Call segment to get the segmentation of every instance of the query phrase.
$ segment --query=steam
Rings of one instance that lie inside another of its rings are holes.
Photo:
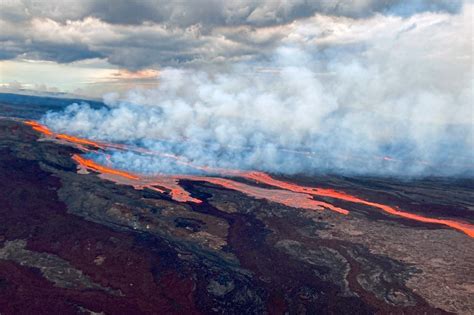
[[[394,17],[377,16],[340,33],[335,33],[314,44],[289,40],[272,54],[256,61],[217,68],[162,69],[159,76],[159,88],[152,90],[131,90],[126,95],[110,94],[103,96],[108,108],[94,109],[86,104],[72,104],[62,112],[49,112],[42,121],[54,130],[97,140],[132,143],[156,151],[177,154],[197,165],[244,169],[254,169],[285,174],[327,172],[351,174],[404,175],[474,175],[473,92],[471,5],[466,5],[462,14],[455,16],[439,13],[424,13],[405,19]],[[146,173],[188,173],[194,171],[172,159],[129,152],[115,152],[110,159],[116,167]],[[294,35],[308,34],[309,30],[299,29]]]

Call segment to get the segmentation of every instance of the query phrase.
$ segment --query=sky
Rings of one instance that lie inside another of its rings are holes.
[[[54,130],[103,141],[126,142],[156,150],[178,154],[200,165],[245,169],[254,169],[287,174],[327,171],[345,174],[408,175],[474,175],[474,117],[473,24],[474,2],[467,0],[360,0],[348,1],[326,0],[247,0],[231,1],[91,0],[75,1],[1,0],[0,5],[0,91],[47,93],[65,93],[103,100],[108,108],[95,109],[83,104],[72,104],[60,112],[48,113],[41,121]],[[112,159],[119,168],[141,172],[180,172],[176,164],[127,152],[112,154]]]
[[[284,0],[256,1],[252,0],[226,1],[207,0],[185,1],[118,0],[114,1],[96,0],[73,1],[1,0],[0,8],[0,90],[26,89],[53,92],[64,92],[99,98],[105,93],[126,91],[134,87],[153,88],[158,85],[158,73],[165,68],[220,68],[242,62],[255,63],[255,71],[276,71],[266,67],[266,63],[270,64],[276,50],[283,46],[297,47],[311,54],[322,56],[341,47],[349,47],[355,53],[361,53],[371,37],[393,37],[404,32],[414,32],[432,23],[443,23],[450,20],[454,15],[462,15],[465,5],[471,5],[458,0],[364,0],[348,1],[328,0],[310,1],[298,0],[290,1]],[[456,58],[473,58],[463,55],[467,52],[458,51]],[[472,31],[465,40],[472,39]],[[444,36],[461,36],[458,34],[447,34]]]

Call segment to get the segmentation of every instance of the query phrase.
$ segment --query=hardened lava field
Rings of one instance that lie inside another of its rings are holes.
[[[413,314],[472,313],[474,309],[474,247],[473,232],[474,182],[470,179],[430,178],[407,181],[377,178],[353,178],[337,176],[301,177],[279,177],[254,173],[209,178],[184,176],[166,183],[188,193],[189,200],[166,187],[149,185],[137,186],[134,178],[110,177],[96,165],[85,167],[78,158],[83,152],[67,138],[51,141],[45,135],[20,121],[4,119],[0,121],[0,208],[2,220],[0,227],[0,312],[4,314],[35,313],[87,314],[92,312],[109,314],[204,313],[333,313],[398,313]],[[301,207],[293,201],[296,195],[305,206]],[[388,208],[408,214],[391,213]],[[344,196],[335,196],[334,192],[344,192]]]

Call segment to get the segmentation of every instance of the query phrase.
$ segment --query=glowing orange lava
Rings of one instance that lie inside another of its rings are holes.
[[[179,180],[203,181],[237,191],[258,199],[264,199],[292,207],[316,210],[322,210],[323,207],[342,214],[348,214],[347,210],[334,206],[324,202],[314,200],[310,195],[283,190],[267,189],[248,185],[228,179],[202,176],[190,176],[186,175],[180,176],[169,176],[161,175],[149,177],[141,176],[127,172],[118,170],[105,166],[99,164],[93,160],[87,159],[76,154],[71,158],[83,168],[97,172],[106,175],[118,176],[120,178],[108,177],[106,178],[125,184],[129,184],[140,189],[147,188],[162,193],[169,189],[172,198],[177,201],[201,203],[201,200],[191,197],[190,194],[179,185]],[[126,179],[126,181],[120,180],[121,179]]]
[[[102,148],[104,147],[96,142],[94,142],[89,140],[63,134],[57,134],[54,136],[58,139],[64,140],[69,142],[77,144],[84,145],[92,146],[98,148]]]
[[[166,176],[162,175],[160,176],[146,177],[142,177],[139,182],[141,182],[134,187],[141,188],[147,188],[162,193],[169,189],[169,193],[172,199],[179,202],[187,202],[202,203],[202,201],[198,199],[191,196],[189,192],[182,188],[179,184],[179,177],[171,176]],[[160,187],[164,188],[165,190],[161,189]]]
[[[467,223],[452,220],[431,218],[403,211],[390,206],[365,200],[343,192],[327,189],[303,186],[275,179],[263,172],[247,172],[202,166],[196,166],[182,157],[168,153],[156,152],[140,148],[125,145],[100,143],[63,134],[55,134],[46,127],[34,121],[26,121],[25,123],[37,131],[49,137],[63,140],[80,146],[84,145],[93,147],[97,149],[111,148],[123,150],[130,150],[141,153],[150,154],[173,159],[178,163],[192,167],[199,170],[223,176],[233,176],[248,179],[260,183],[279,188],[278,190],[258,187],[246,184],[225,178],[204,176],[191,176],[187,175],[177,176],[170,176],[162,175],[147,177],[119,170],[99,164],[92,160],[87,159],[75,154],[72,158],[82,168],[100,173],[108,179],[120,183],[131,185],[138,189],[147,188],[162,193],[169,191],[171,198],[177,201],[201,203],[202,201],[193,197],[179,185],[179,180],[183,179],[206,182],[240,192],[258,199],[264,199],[292,207],[316,210],[324,208],[346,215],[349,211],[332,205],[326,202],[315,200],[312,196],[328,197],[377,208],[389,214],[416,221],[427,223],[445,225],[463,232],[474,239],[474,225]],[[395,160],[386,156],[384,160]]]
[[[48,128],[34,121],[26,121],[25,124],[31,126],[34,130],[39,132],[43,134],[48,136],[52,136],[54,134]]]
[[[325,202],[314,200],[311,195],[293,192],[286,190],[279,190],[256,187],[229,179],[213,177],[197,176],[180,176],[181,179],[187,179],[195,181],[203,181],[229,189],[235,190],[257,199],[264,199],[291,207],[298,208],[316,210],[322,210],[323,207],[342,214],[347,215],[349,211],[332,205]]]
[[[31,126],[34,130],[39,132],[49,137],[53,137],[57,139],[64,140],[71,143],[81,145],[91,146],[97,148],[105,148],[105,146],[93,141],[64,134],[60,134],[53,133],[50,129],[43,125],[37,122],[33,121],[28,121],[23,122],[27,125]]]
[[[179,178],[168,176],[162,176],[146,177],[119,170],[99,164],[93,160],[84,158],[79,155],[75,154],[71,157],[80,167],[86,170],[91,170],[102,174],[107,179],[119,183],[133,186],[138,189],[142,189],[147,188],[164,194],[166,190],[170,191],[170,196],[175,200],[181,202],[190,202],[201,203],[201,200],[191,197],[189,193],[181,187],[178,183]]]
[[[378,208],[390,214],[408,219],[415,220],[420,222],[445,225],[463,232],[469,236],[474,238],[474,225],[467,223],[444,219],[431,218],[403,211],[384,204],[368,201],[346,193],[328,189],[317,188],[301,186],[294,184],[274,179],[265,173],[259,172],[249,172],[245,173],[242,173],[242,177],[255,180],[255,181],[284,189],[313,195],[333,198]]]
[[[101,173],[114,175],[122,177],[133,180],[137,180],[140,178],[139,177],[127,172],[118,170],[101,165],[97,163],[92,160],[83,158],[79,155],[75,154],[72,157],[73,160],[80,165],[88,169]]]

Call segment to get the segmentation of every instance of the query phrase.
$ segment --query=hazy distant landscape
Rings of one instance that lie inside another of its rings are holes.
[[[48,111],[59,111],[64,109],[68,105],[75,103],[79,103],[86,102],[95,108],[105,107],[104,103],[91,100],[77,99],[63,98],[39,96],[35,96],[19,94],[5,93],[0,93],[0,110],[3,116],[8,117],[15,117],[27,119],[39,119]]]

